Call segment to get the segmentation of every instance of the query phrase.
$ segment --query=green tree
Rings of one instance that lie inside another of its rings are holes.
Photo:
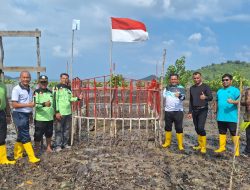
[[[245,78],[240,72],[236,71],[232,73],[233,77],[233,83],[232,85],[236,87],[240,88],[240,83],[242,80],[242,86],[248,86],[250,85],[250,81]],[[206,80],[205,83],[209,85],[212,91],[218,91],[220,87],[221,88],[223,87],[222,84],[221,80],[222,75],[220,76],[218,76],[212,80]]]
[[[190,79],[192,74],[191,71],[187,70],[186,71],[185,64],[185,56],[180,57],[182,58],[177,59],[174,65],[170,65],[167,69],[167,71],[165,75],[164,83],[165,85],[169,83],[168,82],[170,74],[178,74],[179,76],[181,86],[182,84],[185,88],[186,87]]]
[[[128,85],[129,84],[125,81],[123,76],[121,75],[112,75],[111,78],[111,86],[114,87],[123,87],[121,86],[127,87]],[[107,84],[108,84],[109,87],[110,84],[110,79]]]

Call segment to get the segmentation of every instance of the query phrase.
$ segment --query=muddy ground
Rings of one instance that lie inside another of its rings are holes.
[[[230,176],[232,169],[232,162],[233,158],[232,151],[233,147],[231,139],[228,137],[227,148],[227,152],[220,155],[213,154],[213,150],[218,147],[218,134],[216,126],[212,119],[208,119],[206,126],[207,131],[208,147],[207,154],[203,155],[191,149],[196,142],[196,135],[191,121],[186,119],[184,123],[185,145],[185,152],[178,151],[174,131],[171,148],[167,149],[161,148],[154,143],[154,131],[150,129],[149,138],[144,136],[145,132],[145,128],[141,128],[142,141],[139,141],[137,130],[134,128],[132,134],[132,141],[127,137],[131,134],[125,129],[125,135],[122,139],[118,130],[118,137],[110,142],[108,132],[104,141],[102,135],[98,131],[103,129],[101,128],[97,130],[97,139],[93,140],[94,132],[91,132],[89,141],[87,141],[86,134],[82,134],[81,141],[76,140],[74,146],[70,149],[64,150],[58,153],[54,152],[49,154],[43,152],[41,156],[41,163],[37,165],[29,164],[26,157],[18,161],[16,165],[12,166],[0,166],[0,189],[30,189],[34,190],[47,189],[148,189],[185,189],[189,190],[198,189],[229,189]],[[233,189],[250,190],[250,158],[241,156],[236,158],[235,169],[233,176]],[[8,148],[10,158],[13,158],[13,140],[10,139],[11,134],[15,136],[13,129],[9,128]],[[243,151],[245,144],[245,133],[241,131],[241,151]]]

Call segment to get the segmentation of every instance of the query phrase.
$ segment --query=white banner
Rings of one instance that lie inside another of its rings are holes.
[[[72,25],[72,30],[80,30],[80,20],[74,19],[73,18]]]

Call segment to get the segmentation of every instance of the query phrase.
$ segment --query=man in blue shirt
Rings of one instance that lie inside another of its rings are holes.
[[[216,153],[220,153],[225,151],[226,149],[226,135],[228,128],[235,146],[235,156],[239,156],[239,136],[236,136],[236,132],[238,120],[238,108],[237,106],[239,102],[240,92],[240,90],[232,85],[232,82],[233,76],[229,74],[225,74],[222,76],[222,80],[223,88],[219,89],[217,93],[217,102],[216,106],[217,110],[217,120],[219,132],[219,145],[220,145],[219,149],[215,150]]]
[[[166,100],[165,109],[165,143],[161,147],[165,148],[169,147],[171,143],[172,133],[172,124],[174,123],[175,127],[179,150],[184,150],[183,145],[183,126],[182,128],[183,120],[183,101],[185,98],[185,90],[183,86],[179,85],[179,76],[176,74],[171,74],[169,78],[169,82],[170,82],[169,86],[166,87],[163,92],[163,96]]]

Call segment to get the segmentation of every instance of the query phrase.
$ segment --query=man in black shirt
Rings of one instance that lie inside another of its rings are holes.
[[[212,93],[208,85],[202,83],[202,80],[201,73],[197,72],[193,72],[193,80],[195,84],[190,88],[190,97],[189,112],[188,117],[189,119],[193,118],[193,122],[195,127],[196,132],[198,135],[198,146],[193,147],[194,150],[200,150],[202,154],[203,153],[206,153],[206,137],[205,124],[207,116],[208,110],[208,101],[211,101],[213,98]]]

